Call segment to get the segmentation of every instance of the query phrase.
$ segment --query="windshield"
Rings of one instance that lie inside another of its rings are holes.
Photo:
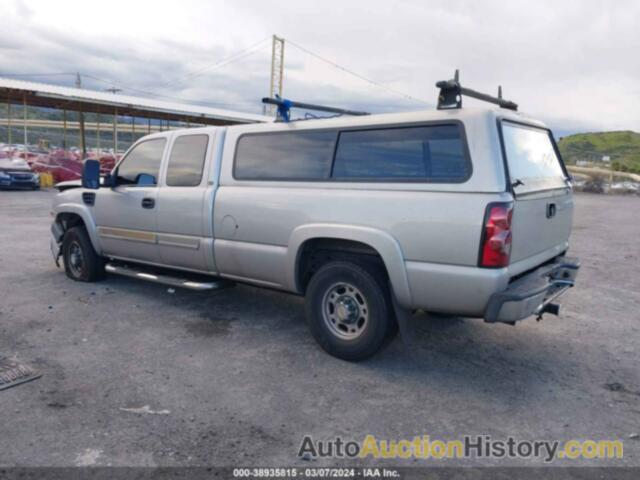
[[[566,186],[565,181],[566,177],[559,158],[553,144],[550,132],[537,128],[504,121],[502,125],[503,141],[509,170],[510,180],[516,192],[527,192],[555,188],[561,188]]]

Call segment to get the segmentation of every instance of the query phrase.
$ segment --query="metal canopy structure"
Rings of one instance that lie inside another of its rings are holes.
[[[265,122],[270,122],[274,119],[260,115],[180,103],[176,103],[99,91],[46,84],[12,79],[0,78],[0,101],[11,103],[18,103],[30,106],[60,109],[90,113],[115,113],[122,116],[141,117],[208,125],[226,125]]]

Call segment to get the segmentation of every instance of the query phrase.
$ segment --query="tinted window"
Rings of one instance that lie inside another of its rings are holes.
[[[423,179],[427,181],[449,181],[458,182],[463,181],[469,176],[470,171],[459,127],[454,125],[396,128],[340,132],[333,173],[333,177],[340,178],[366,179],[370,178],[401,179]]]
[[[163,152],[166,140],[162,138],[145,141],[135,146],[126,156],[119,166],[117,171],[118,183],[123,184],[152,185],[157,184],[162,157]]]
[[[521,180],[522,184],[515,187],[516,191],[529,191],[544,188],[565,187],[565,175],[551,139],[550,133],[545,130],[503,122],[503,139],[511,181]]]
[[[258,179],[267,180],[290,179],[317,179],[328,178],[330,170],[337,132],[304,132],[250,135],[242,136],[238,143],[234,171],[234,176],[239,179]]]
[[[167,185],[172,186],[195,186],[199,185],[201,181],[208,139],[208,135],[185,135],[179,137],[174,141],[168,165],[166,180]]]

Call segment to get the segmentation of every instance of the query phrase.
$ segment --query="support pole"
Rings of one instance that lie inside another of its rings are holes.
[[[27,121],[27,109],[26,98],[26,94],[23,94],[23,121],[24,119],[23,131],[24,141],[23,141],[25,148],[25,160],[26,158],[26,150],[28,143]]]
[[[11,145],[12,143],[12,133],[11,128],[12,130],[11,115],[11,109],[12,111],[10,97],[8,94],[7,99],[8,113],[7,117],[8,135],[8,144]]]
[[[270,82],[269,97],[273,98],[277,95],[282,97],[283,87],[284,52],[285,42],[283,38],[273,35],[272,40],[272,48],[271,69]],[[275,115],[276,109],[274,106],[269,106],[265,105],[263,110],[265,115]]]
[[[63,150],[67,150],[67,112],[65,108],[63,111],[63,145],[62,143]]]
[[[82,155],[82,159],[85,159],[87,151],[86,144],[85,129],[84,114],[82,109],[83,107],[81,103],[80,106],[79,118],[80,128],[80,138]]]
[[[81,150],[82,152],[82,159],[84,160],[86,157],[87,150],[86,146],[85,127],[83,107],[83,103],[80,103],[79,118]],[[81,79],[79,71],[76,76],[76,88],[82,88]]]
[[[117,123],[118,119],[118,112],[116,107],[114,111],[113,124],[113,134],[114,152],[114,156],[117,155],[118,147],[118,127]]]
[[[132,145],[135,141],[135,118],[132,114],[132,133],[131,138],[132,136],[131,143]]]
[[[148,134],[152,133],[151,132],[151,117],[148,117]]]
[[[101,129],[100,121],[100,112],[98,107],[97,111],[96,124],[97,129],[96,130],[96,143],[97,155],[99,159],[100,153],[100,127]]]

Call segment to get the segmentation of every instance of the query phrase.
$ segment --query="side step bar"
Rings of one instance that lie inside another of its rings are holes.
[[[107,263],[105,267],[106,272],[158,283],[180,288],[184,288],[192,290],[201,291],[217,290],[223,288],[233,285],[233,283],[225,280],[212,279],[211,281],[196,281],[184,278],[176,277],[171,275],[152,272],[154,271],[140,268],[134,268],[124,265],[111,263]]]

